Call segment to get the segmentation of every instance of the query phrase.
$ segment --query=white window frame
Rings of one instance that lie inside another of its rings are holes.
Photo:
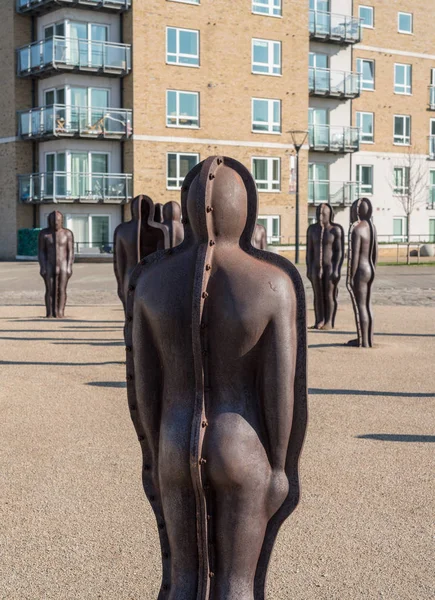
[[[71,219],[74,217],[86,217],[88,221],[87,234],[88,239],[87,242],[77,242],[80,243],[85,243],[87,244],[82,252],[88,248],[97,247],[92,245],[91,237],[92,231],[92,219],[95,217],[104,217],[108,218],[108,223],[109,239],[108,244],[110,244],[110,240],[112,236],[112,215],[105,213],[98,214],[94,213],[65,213],[65,219],[66,227],[71,229]],[[80,247],[79,252],[80,254]]]
[[[406,196],[409,192],[409,181],[410,167],[402,166],[394,166],[393,169],[393,195],[400,196]],[[406,181],[406,169],[408,172],[408,186],[404,185],[400,187],[396,187],[396,180],[395,173],[400,170],[402,171],[402,181]]]
[[[175,90],[171,89],[166,91],[166,127],[173,128],[199,129],[200,123],[200,96],[199,92],[194,92],[183,90]],[[196,95],[198,100],[197,102],[198,112],[196,116],[197,120],[197,125],[185,125],[179,124],[180,119],[187,117],[190,118],[195,118],[194,115],[179,115],[179,102],[180,94]],[[168,112],[168,94],[172,92],[176,93],[176,112],[175,116],[169,115]],[[173,119],[174,117],[176,120],[176,124],[169,124],[168,121],[169,118]]]
[[[411,145],[411,116],[407,115],[393,115],[393,144],[396,145],[407,146]],[[409,122],[409,139],[405,133],[401,136],[395,133],[395,127],[396,119],[402,119],[404,126],[404,131],[406,131],[406,126],[405,124],[407,119]],[[400,141],[400,138],[403,138],[404,141]]]
[[[265,3],[263,3],[259,0],[252,0],[252,13],[257,14],[263,16],[268,16],[278,18],[282,18],[282,0],[265,0]],[[265,12],[261,10],[262,7],[266,9]],[[278,10],[280,12],[274,12]]]
[[[398,11],[398,22],[397,20],[398,27],[398,33],[410,35],[413,35],[413,13],[406,12],[402,11]],[[401,15],[405,16],[409,16],[411,19],[411,31],[403,30],[400,29],[400,17]]]
[[[359,185],[360,193],[362,195],[373,195],[374,185],[374,166],[367,164],[356,164],[356,180]],[[371,170],[371,184],[369,185],[362,183],[361,177],[363,168],[367,168]]]
[[[405,242],[407,237],[406,233],[407,227],[407,222],[406,216],[393,216],[393,229],[392,240],[396,242]],[[400,220],[402,224],[402,234],[396,236],[394,233],[394,221],[396,220]]]
[[[166,154],[166,190],[179,190],[181,189],[184,178],[180,176],[180,157],[183,156],[196,157],[197,161],[196,164],[200,163],[200,154],[187,152],[168,151]],[[169,155],[176,155],[176,177],[169,177],[169,166],[168,159]],[[175,186],[169,186],[168,184],[169,180],[173,181],[174,180],[176,184]]]
[[[251,172],[254,173],[254,161],[257,160],[266,161],[267,167],[266,169],[267,173],[267,180],[255,180],[256,185],[259,192],[274,193],[279,193],[281,190],[281,161],[279,157],[267,157],[255,156],[251,158]],[[278,179],[276,180],[273,179],[273,162],[277,162],[278,166]],[[264,188],[260,188],[257,186],[263,184],[267,186]],[[275,185],[276,187],[272,187]]]
[[[365,111],[356,111],[356,124],[360,131],[360,143],[369,144],[374,144],[374,113]],[[363,120],[363,115],[370,115],[372,119],[372,130],[371,139],[364,139],[364,135],[368,136],[368,133],[364,134],[362,126]]]
[[[362,91],[374,91],[375,87],[376,67],[374,59],[369,59],[357,58],[357,69],[360,74],[361,88]],[[363,63],[365,62],[373,63],[373,80],[363,80]],[[371,85],[374,87],[364,87],[364,83]]]
[[[403,63],[394,63],[394,93],[402,95],[412,95],[412,65]],[[404,68],[404,80],[405,80],[404,84],[398,84],[396,80],[397,78],[397,68]],[[398,90],[397,87],[403,88],[403,90]]]
[[[166,1],[171,1],[180,3],[184,3],[194,5],[200,5],[200,0],[168,0]]]
[[[273,76],[277,77],[282,76],[282,46],[281,41],[263,39],[261,38],[253,38],[251,45],[251,73],[258,75]],[[266,43],[268,47],[268,63],[254,63],[254,49],[256,42]],[[274,64],[274,47],[275,43],[279,45],[279,64],[277,65]],[[268,72],[256,71],[255,69],[256,64],[258,66],[267,66]],[[279,68],[279,73],[274,73],[274,68]]]
[[[281,101],[277,99],[257,98],[251,98],[251,131],[254,133],[272,134],[279,135],[282,133],[281,118]],[[261,122],[254,122],[254,105],[256,101],[267,102],[268,104],[268,113],[267,130],[255,129],[256,123],[263,126],[266,124]],[[274,120],[274,103],[278,103],[279,109],[279,122],[276,123]],[[273,128],[277,126],[279,127],[279,131],[273,131]]]
[[[270,243],[276,242],[280,242],[281,236],[281,215],[258,215],[258,220],[261,219],[266,221],[266,230],[267,242]],[[273,222],[274,218],[278,220],[278,228],[279,232],[277,237],[273,235]]]
[[[359,12],[358,14],[360,19],[361,27],[364,28],[374,29],[374,8],[373,6],[363,5],[359,5]],[[363,18],[361,15],[361,9],[367,9],[371,11],[371,25],[367,25],[363,23]]]
[[[174,66],[190,67],[195,68],[199,68],[200,64],[200,30],[175,27],[171,26],[166,26],[166,64]],[[197,54],[186,54],[180,52],[180,32],[187,32],[196,34],[197,40]],[[169,53],[168,46],[169,30],[175,30],[176,34],[176,49],[175,53]],[[180,62],[180,59],[184,57],[197,59],[197,64],[190,63],[186,63]],[[170,55],[175,57],[175,61],[169,61],[167,57]]]

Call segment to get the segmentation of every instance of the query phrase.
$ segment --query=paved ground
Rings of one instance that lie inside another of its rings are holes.
[[[43,306],[0,306],[0,596],[1,600],[156,600],[160,571],[156,530],[153,518],[140,486],[140,450],[127,409],[123,366],[122,311],[103,294],[107,283],[114,294],[109,270],[97,278],[91,265],[76,265],[70,297],[98,288],[91,306],[69,306],[64,322],[42,320]],[[301,462],[303,494],[300,506],[282,529],[269,571],[268,600],[428,600],[435,597],[434,516],[435,383],[434,370],[435,336],[435,302],[432,294],[432,306],[376,306],[376,349],[366,350],[347,348],[341,345],[355,334],[350,304],[343,304],[337,317],[338,331],[309,333],[310,422]],[[434,289],[434,270],[423,266],[421,271],[385,271],[383,282],[394,287],[411,280],[409,287]],[[41,304],[40,287],[34,268],[24,265],[27,283],[17,280],[17,267],[0,264],[0,276],[8,275],[8,287],[18,294],[35,282],[34,303]]]

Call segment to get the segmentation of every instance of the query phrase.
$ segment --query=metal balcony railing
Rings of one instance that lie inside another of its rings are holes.
[[[130,138],[132,134],[132,111],[124,109],[80,107],[56,104],[49,106],[36,108],[18,113],[18,135],[25,139],[45,139],[61,137],[76,137],[122,139]]]
[[[122,12],[131,9],[131,0],[16,0],[16,11],[23,14],[41,14],[61,8],[68,7],[90,9],[97,9],[112,12]]]
[[[361,89],[361,77],[360,73],[309,67],[309,94],[317,96],[323,96],[345,98],[356,98],[360,95]]]
[[[131,49],[130,45],[107,42],[85,40],[55,36],[50,38],[27,45],[17,50],[17,72],[20,77],[35,76],[46,76],[61,70],[74,70],[102,74],[106,76],[122,76],[127,74],[131,67]]]
[[[316,205],[325,202],[335,205],[349,206],[349,205],[361,196],[361,187],[359,183],[355,182],[352,182],[313,180],[308,181],[308,203]]]
[[[429,106],[430,110],[435,110],[435,85],[431,85],[430,87],[429,85]]]
[[[435,160],[435,135],[430,135],[432,136],[428,136],[429,147],[428,151],[429,157],[431,160]]]
[[[309,125],[309,146],[311,150],[316,151],[345,153],[354,152],[359,150],[360,138],[359,128],[355,127],[345,126],[315,125]]]
[[[104,203],[125,204],[132,196],[132,174],[94,173],[50,172],[19,175],[19,200],[23,203],[56,203],[63,202]]]
[[[311,38],[326,41],[344,44],[354,44],[361,41],[361,19],[350,16],[346,16],[322,11],[313,10],[309,10],[309,32]]]

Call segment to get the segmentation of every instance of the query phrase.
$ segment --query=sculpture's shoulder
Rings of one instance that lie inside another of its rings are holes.
[[[253,281],[256,295],[263,304],[265,301],[272,311],[285,309],[289,309],[296,304],[296,288],[300,277],[296,270],[291,263],[284,258],[269,252],[264,251],[260,251],[261,260],[251,257],[251,260],[255,260],[253,267],[247,271],[249,278]]]
[[[63,228],[63,231],[68,239],[73,240],[74,238],[73,232],[69,229],[65,228]]]
[[[331,230],[333,233],[337,238],[340,238],[344,237],[344,230],[342,226],[338,223],[332,223],[331,226],[332,224]]]
[[[318,228],[318,224],[317,223],[313,223],[308,227],[307,231],[307,235],[309,236],[314,234]]]
[[[48,235],[51,234],[51,230],[48,228],[43,228],[39,233],[39,237],[40,239],[44,238]]]

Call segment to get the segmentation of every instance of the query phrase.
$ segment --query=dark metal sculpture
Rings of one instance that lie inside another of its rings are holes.
[[[184,228],[181,222],[181,207],[176,201],[170,201],[165,204],[163,208],[163,222],[169,230],[169,247],[172,248],[178,246],[184,240]]]
[[[166,226],[154,221],[155,207],[150,197],[143,195],[139,195],[132,200],[131,207],[132,219],[128,222],[118,225],[114,233],[114,270],[117,281],[117,287],[118,295],[125,309],[129,280],[130,276],[140,259],[145,257],[159,249],[169,248],[169,235]]]
[[[267,234],[266,230],[264,226],[256,223],[254,230],[252,238],[252,245],[256,248],[262,250],[267,250]]]
[[[371,289],[374,281],[378,250],[377,245],[377,235],[372,219],[373,209],[370,200],[363,197],[352,204],[350,214],[351,223],[349,231],[349,240],[347,286],[351,297],[355,315],[357,334],[358,338],[348,342],[349,346],[368,347],[373,347],[373,316],[371,304]]]
[[[251,241],[257,214],[257,193],[253,178],[244,166],[230,158],[212,157],[191,169],[182,186],[182,210],[186,220],[184,242],[174,249],[156,253],[140,262],[131,276],[126,316],[127,384],[130,411],[143,452],[143,487],[156,515],[162,549],[163,577],[159,600],[264,600],[267,566],[279,528],[299,501],[298,461],[306,425],[306,327],[304,286],[295,267],[281,256],[252,248]]]
[[[163,223],[164,219],[163,210],[164,205],[161,203],[155,203],[154,206],[155,208],[154,221],[158,223]]]
[[[307,276],[312,285],[314,296],[315,323],[313,328],[326,330],[334,328],[338,302],[338,288],[344,256],[344,231],[341,225],[334,223],[334,211],[329,203],[318,204],[316,211],[317,223],[310,225],[307,231],[306,261],[307,269]]]
[[[44,280],[46,292],[45,296],[46,318],[63,318],[67,297],[67,285],[72,273],[72,268],[74,260],[74,239],[73,234],[69,229],[63,228],[63,214],[58,211],[53,211],[48,216],[48,228],[42,229],[39,234],[38,247],[38,257],[40,268],[40,274]]]

